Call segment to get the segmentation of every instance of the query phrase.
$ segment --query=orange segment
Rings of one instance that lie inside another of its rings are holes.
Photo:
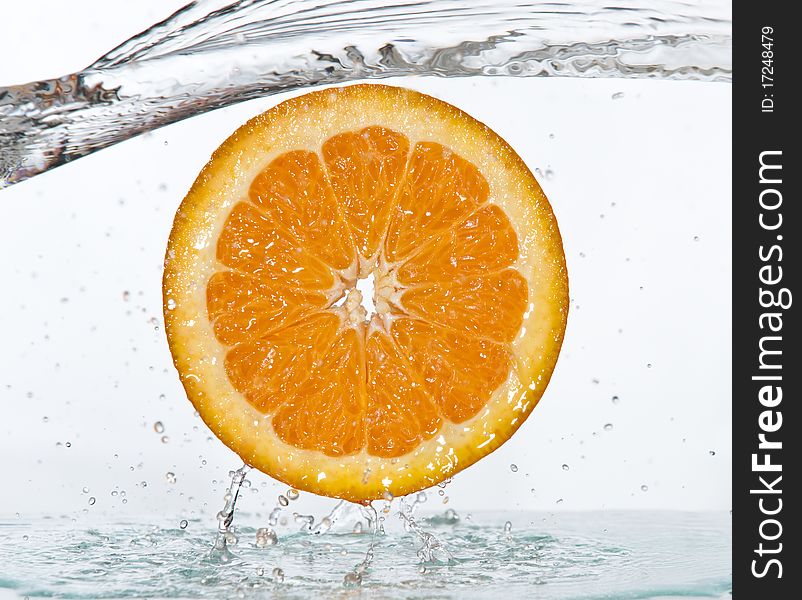
[[[269,333],[295,323],[326,304],[326,296],[321,293],[277,284],[274,282],[259,280],[243,274],[230,271],[219,271],[212,276],[207,286],[207,301],[209,320],[213,323],[215,335],[220,342],[226,345],[232,345],[248,339],[258,339]]]
[[[336,456],[354,454],[365,446],[365,364],[362,342],[355,328],[342,331],[329,350],[314,368],[312,374],[292,395],[288,395],[273,417],[272,422],[276,434],[286,443],[298,448],[320,451],[328,456]]]
[[[250,199],[261,209],[284,227],[303,248],[304,252],[316,257],[335,269],[344,269],[352,263],[354,256],[348,229],[338,210],[331,187],[325,175],[320,159],[317,154],[306,151],[291,151],[278,156],[254,179],[249,191]]]
[[[294,239],[273,220],[262,213],[252,205],[242,202],[235,205],[220,234],[217,245],[217,259],[226,266],[246,273],[260,279],[275,280],[287,285],[312,289],[329,289],[335,282],[331,269],[319,259],[307,252],[299,241]]]
[[[492,394],[508,376],[510,366],[509,351],[504,345],[487,340],[460,334],[437,325],[403,317],[392,324],[392,336],[403,355],[408,357],[428,393],[437,405],[441,414],[453,423],[461,423],[474,416],[486,405]]]
[[[485,276],[451,282],[433,283],[408,290],[402,297],[403,306],[412,314],[424,320],[439,324],[464,334],[478,336],[501,342],[511,342],[520,330],[528,297],[527,281],[516,270],[508,269],[503,271]]]
[[[487,182],[476,166],[460,157],[450,149],[438,143],[422,142],[415,145],[410,161],[405,182],[401,191],[398,204],[392,215],[385,245],[387,261],[394,262],[401,260],[426,241],[446,231],[465,218],[488,199],[489,190]]]
[[[440,427],[441,419],[436,408],[424,390],[422,384],[394,345],[389,337],[381,333],[375,333],[367,340],[367,393],[368,401],[366,418],[369,453],[375,456],[391,458],[403,455],[418,446],[421,441],[433,437]]]
[[[191,402],[215,434],[249,464],[294,487],[358,502],[409,493],[440,483],[499,447],[520,427],[542,395],[556,363],[565,326],[568,298],[564,258],[556,221],[538,183],[514,151],[490,129],[449,105],[413,91],[374,84],[316,92],[290,100],[247,123],[217,150],[180,207],[168,246],[164,278],[165,322],[173,358]],[[356,281],[370,277],[375,282],[370,310]]]
[[[243,342],[233,347],[227,354],[225,360],[225,370],[233,386],[259,411],[263,413],[272,411],[288,397],[293,397],[301,386],[325,357],[337,336],[339,321],[334,314],[320,313],[296,325],[266,336],[260,340]]]
[[[413,284],[435,281],[450,281],[454,279],[468,277],[499,270],[512,265],[519,253],[517,236],[508,218],[502,209],[494,205],[489,205],[479,210],[463,222],[447,231],[424,247],[398,269],[398,280],[406,284]]]
[[[352,233],[356,248],[364,258],[368,259],[374,256],[387,228],[388,219],[405,171],[409,150],[409,141],[405,136],[382,127],[368,127],[359,131],[342,133],[331,137],[322,145],[323,155],[332,185]]]

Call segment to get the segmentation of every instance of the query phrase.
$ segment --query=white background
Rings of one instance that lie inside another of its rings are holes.
[[[493,508],[566,510],[604,508],[730,509],[731,461],[730,85],[683,82],[546,79],[406,80],[396,82],[451,101],[491,126],[513,145],[533,169],[552,170],[553,178],[539,177],[554,206],[563,233],[571,281],[572,304],[566,341],[553,381],[529,420],[505,446],[462,474],[447,488],[448,506],[459,510]],[[197,117],[111,148],[0,192],[0,462],[0,515],[109,513],[121,516],[154,513],[191,515],[218,509],[227,471],[242,464],[194,416],[173,369],[162,328],[160,285],[162,257],[175,208],[210,154],[240,123],[280,101],[276,95]],[[44,2],[4,3],[0,29],[0,86],[71,73],[183,4],[177,0]],[[250,509],[272,503],[281,486],[256,473]],[[167,444],[152,428],[156,420],[164,423]],[[322,507],[333,502],[307,500]]]

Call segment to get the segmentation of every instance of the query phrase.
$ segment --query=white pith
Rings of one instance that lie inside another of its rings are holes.
[[[330,301],[328,309],[340,317],[344,327],[351,327],[360,330],[364,324],[365,338],[369,337],[372,332],[379,331],[388,334],[393,321],[404,314],[401,297],[407,288],[397,280],[397,269],[400,264],[387,263],[380,251],[370,260],[361,256],[345,270],[335,271],[335,284],[329,294]],[[373,310],[369,312],[366,307],[362,291],[357,288],[357,281],[366,279],[373,276],[373,287],[372,298]]]

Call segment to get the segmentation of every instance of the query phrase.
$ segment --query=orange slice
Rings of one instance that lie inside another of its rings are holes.
[[[517,154],[495,132],[449,104],[413,91],[380,85],[359,85],[315,92],[289,100],[243,125],[211,157],[178,210],[167,250],[163,288],[166,327],[171,350],[186,393],[210,429],[248,464],[296,488],[358,502],[410,493],[439,483],[501,446],[525,420],[546,389],[561,347],[568,309],[567,277],[560,235],[552,210],[538,183]],[[356,284],[365,278],[373,281],[372,309]]]

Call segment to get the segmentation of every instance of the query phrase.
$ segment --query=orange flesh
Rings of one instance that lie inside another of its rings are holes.
[[[513,267],[519,255],[518,238],[504,210],[489,202],[488,183],[476,167],[440,144],[425,141],[412,145],[404,135],[376,126],[333,136],[322,145],[321,154],[300,150],[279,155],[253,180],[247,199],[235,204],[219,236],[216,253],[221,268],[207,284],[207,309],[217,340],[228,348],[224,367],[233,387],[272,422],[276,435],[290,445],[336,457],[363,452],[386,458],[404,455],[437,433],[444,422],[461,423],[478,414],[508,375],[512,364],[509,345],[521,328],[528,297],[527,281]],[[376,315],[367,320],[353,291],[356,280],[374,274]]]

